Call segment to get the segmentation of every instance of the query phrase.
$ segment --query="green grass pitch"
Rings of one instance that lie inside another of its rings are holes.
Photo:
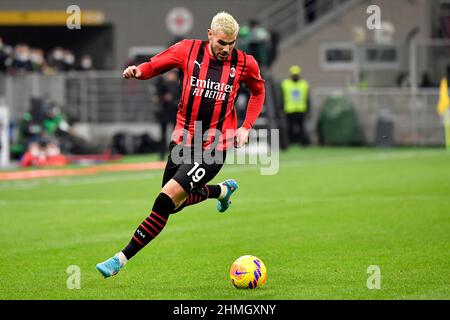
[[[164,231],[116,276],[105,280],[95,269],[95,264],[108,258],[126,245],[135,229],[148,213],[160,188],[162,171],[107,173],[90,176],[7,182],[0,182],[0,299],[293,299],[450,299],[450,154],[438,149],[374,149],[292,148],[280,155],[280,170],[276,175],[262,176],[257,166],[226,165],[214,182],[236,177],[241,188],[232,197],[233,202],[227,214],[216,213],[215,199],[190,207],[171,217]],[[257,255],[268,267],[268,280],[263,288],[255,290],[237,290],[231,285],[228,274],[231,263],[238,257],[247,254]],[[67,289],[67,268],[71,265],[79,266],[81,273],[81,289]],[[372,265],[380,266],[381,289],[368,290],[368,268]],[[126,161],[147,161],[150,157],[133,157]]]

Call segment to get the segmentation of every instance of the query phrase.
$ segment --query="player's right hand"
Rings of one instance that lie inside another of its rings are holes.
[[[248,139],[249,134],[249,130],[243,127],[241,127],[236,130],[234,140],[234,144],[235,148],[240,148],[244,146],[244,145],[248,143],[249,137]]]
[[[134,78],[139,78],[142,74],[142,73],[138,67],[133,65],[126,68],[123,72],[123,76],[125,79]]]

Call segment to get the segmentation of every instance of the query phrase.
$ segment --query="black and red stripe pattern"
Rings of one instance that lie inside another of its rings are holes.
[[[180,212],[185,207],[199,203],[208,199],[217,199],[221,193],[221,189],[220,185],[206,185],[202,187],[194,187],[191,191],[187,196],[186,199],[174,212]]]
[[[134,236],[133,234],[133,239],[137,242],[142,246],[147,244],[157,236],[164,228],[167,222],[168,215],[162,215],[155,213],[157,212],[152,211],[150,215],[144,220],[136,230]]]
[[[237,115],[234,107],[242,81],[250,89],[251,95],[248,105],[248,110],[244,124],[247,129],[251,128],[261,110],[264,100],[264,81],[261,77],[256,60],[251,56],[238,49],[234,49],[226,60],[222,61],[217,59],[211,51],[209,42],[198,40],[183,40],[162,53],[152,58],[149,62],[139,65],[142,74],[141,79],[147,79],[157,75],[170,68],[178,68],[183,76],[183,88],[177,115],[177,121],[173,137],[174,143],[190,146],[194,144],[194,136],[201,141],[203,148],[210,148],[217,135],[223,140],[227,131],[234,132],[237,128]],[[223,150],[230,146],[229,141],[219,144],[218,149]]]
[[[183,81],[183,94],[180,104],[180,111],[178,115],[174,139],[177,144],[183,141],[185,145],[192,145],[194,136],[202,140],[204,148],[208,148],[217,138],[218,133],[223,141],[219,146],[220,150],[226,149],[225,136],[227,130],[235,131],[237,124],[237,117],[234,105],[237,98],[243,76],[247,68],[247,55],[242,51],[234,49],[227,61],[219,61],[213,56],[208,47],[208,41],[191,40],[187,61]]]
[[[129,243],[122,251],[128,260],[132,257],[150,242],[159,235],[166,225],[170,214],[173,213],[175,207],[170,197],[163,193],[160,193],[156,199],[150,215],[144,219],[135,231]]]
[[[226,134],[226,130],[231,128],[236,127],[237,119],[236,112],[234,108],[235,101],[238,95],[236,90],[231,97],[227,96],[225,100],[221,104],[220,110],[219,114],[217,118],[213,123],[213,128],[220,132],[221,132],[222,136],[221,149],[226,149],[227,140]],[[232,57],[228,74],[227,84],[231,86],[236,87],[239,91],[241,78],[246,66],[246,60],[244,51],[238,52],[238,50],[233,50]],[[231,123],[227,126],[224,127],[224,122],[226,118],[229,118]],[[238,68],[239,57],[241,60],[241,64],[239,64],[239,73],[237,72]],[[234,74],[230,71],[234,68]],[[240,77],[237,77],[238,73]]]
[[[183,123],[184,130],[193,134],[193,128],[196,117],[198,111],[199,99],[195,94],[195,87],[191,85],[191,80],[193,76],[196,80],[197,79],[201,78],[207,69],[201,67],[204,62],[205,53],[206,47],[206,42],[202,42],[196,41],[197,46],[197,50],[194,55],[189,55],[187,63],[187,68],[192,70],[189,77],[186,77],[186,84],[185,91],[189,91],[189,95],[187,103],[184,109],[185,109]],[[203,70],[203,74],[199,73]]]

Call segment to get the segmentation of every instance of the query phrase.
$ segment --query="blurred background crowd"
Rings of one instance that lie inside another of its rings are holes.
[[[0,72],[5,72],[9,74],[19,74],[29,72],[36,72],[49,75],[59,72],[72,71],[88,71],[94,69],[91,56],[87,54],[77,57],[71,50],[60,47],[56,47],[46,54],[43,49],[32,47],[25,43],[20,43],[13,46],[4,42],[0,35]]]
[[[26,153],[50,145],[51,154],[56,147],[65,155],[101,154],[105,151],[122,154],[155,153],[165,160],[168,142],[175,121],[180,91],[178,70],[147,81],[124,81],[121,76],[124,67],[146,61],[172,44],[184,38],[206,39],[212,16],[222,9],[231,13],[240,24],[237,48],[253,55],[258,62],[266,85],[266,97],[262,114],[255,124],[255,129],[279,130],[281,150],[293,145],[374,146],[441,146],[444,142],[441,120],[435,111],[441,79],[450,75],[450,6],[446,0],[429,1],[423,0],[375,0],[370,3],[363,0],[260,0],[231,1],[219,0],[185,2],[181,7],[177,0],[117,1],[97,0],[95,7],[90,0],[79,0],[78,5],[81,11],[80,28],[69,28],[67,24],[72,14],[65,10],[72,4],[68,1],[6,0],[0,3],[0,107],[9,110],[7,134],[10,142],[10,155],[13,160],[23,159]],[[249,93],[243,85],[235,106],[239,125],[245,116]],[[377,22],[375,28],[369,27],[371,22]],[[124,16],[125,11],[132,21]]]

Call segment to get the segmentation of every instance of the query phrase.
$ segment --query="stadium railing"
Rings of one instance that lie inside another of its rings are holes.
[[[16,123],[25,111],[29,109],[31,97],[40,97],[51,101],[61,108],[64,113],[74,116],[80,127],[90,128],[86,132],[92,136],[87,138],[94,140],[100,135],[107,136],[118,130],[148,130],[157,140],[158,130],[156,113],[159,107],[156,97],[155,81],[128,81],[123,79],[120,72],[91,72],[85,73],[76,72],[49,76],[39,75],[7,76],[0,82],[4,87],[0,89],[5,95],[5,104],[10,107],[10,119]],[[312,88],[312,113],[307,125],[308,131],[314,133],[317,117],[327,97],[334,94],[344,95],[354,106],[364,133],[366,143],[370,145],[375,143],[375,129],[381,114],[389,114],[393,122],[395,135],[394,140],[397,145],[442,145],[444,140],[443,125],[435,110],[439,95],[438,89],[420,89],[414,94],[407,88],[386,88],[361,90],[355,89],[334,88]],[[275,128],[274,124],[269,124],[268,128]],[[269,117],[271,112],[264,113]]]
[[[394,135],[393,140],[395,145],[426,146],[435,146],[444,144],[444,131],[442,121],[436,112],[436,108],[439,98],[439,89],[420,89],[416,94],[412,94],[409,88],[402,89],[398,88],[368,89],[363,90],[353,89],[329,88],[318,88],[313,90],[312,99],[313,109],[312,118],[309,124],[309,130],[315,130],[314,126],[318,117],[321,107],[327,98],[333,95],[343,96],[353,105],[357,113],[359,124],[363,134],[366,144],[373,145],[376,143],[376,131],[378,122],[383,119],[388,119],[393,123]]]

